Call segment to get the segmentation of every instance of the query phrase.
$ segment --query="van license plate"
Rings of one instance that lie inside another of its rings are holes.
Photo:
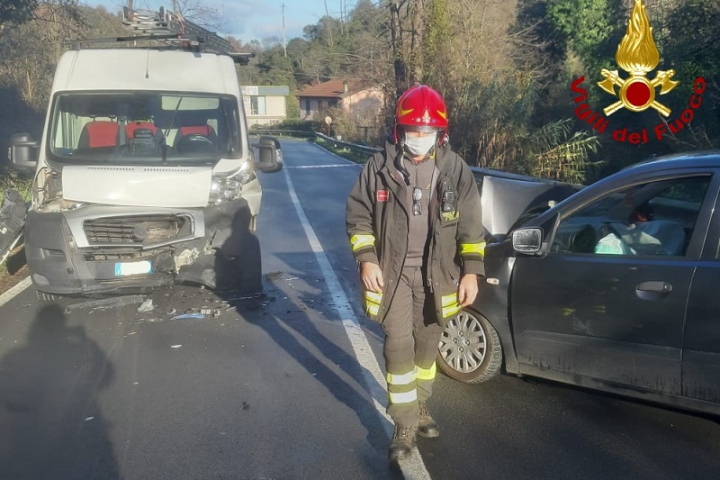
[[[123,276],[143,274],[147,274],[152,273],[152,265],[150,261],[141,261],[137,262],[119,262],[115,264],[115,276]]]

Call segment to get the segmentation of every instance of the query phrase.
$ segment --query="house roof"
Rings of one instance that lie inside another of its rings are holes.
[[[350,94],[363,90],[363,88],[358,80],[333,79],[332,80],[315,85],[306,87],[300,90],[296,91],[296,97],[338,98],[342,98]],[[346,94],[344,90],[344,82],[347,81],[348,90]]]

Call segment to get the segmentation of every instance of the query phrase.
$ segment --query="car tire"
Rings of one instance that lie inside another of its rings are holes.
[[[437,362],[443,372],[453,379],[466,383],[478,383],[486,381],[497,375],[501,371],[503,357],[501,343],[497,332],[487,319],[473,310],[465,309],[449,322],[443,331],[438,347]],[[474,337],[477,341],[473,342]]]

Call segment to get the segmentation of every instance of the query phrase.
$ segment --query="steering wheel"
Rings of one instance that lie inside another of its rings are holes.
[[[214,153],[218,150],[211,139],[206,136],[199,134],[190,134],[180,138],[176,147],[178,153],[183,155],[187,154],[208,153]]]

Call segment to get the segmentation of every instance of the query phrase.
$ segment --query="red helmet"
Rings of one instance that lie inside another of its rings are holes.
[[[400,140],[398,126],[419,127],[427,127],[439,130],[438,141],[439,143],[443,142],[448,126],[446,105],[441,95],[433,89],[425,85],[418,85],[412,87],[402,94],[398,101],[395,118],[394,139],[396,143]]]

